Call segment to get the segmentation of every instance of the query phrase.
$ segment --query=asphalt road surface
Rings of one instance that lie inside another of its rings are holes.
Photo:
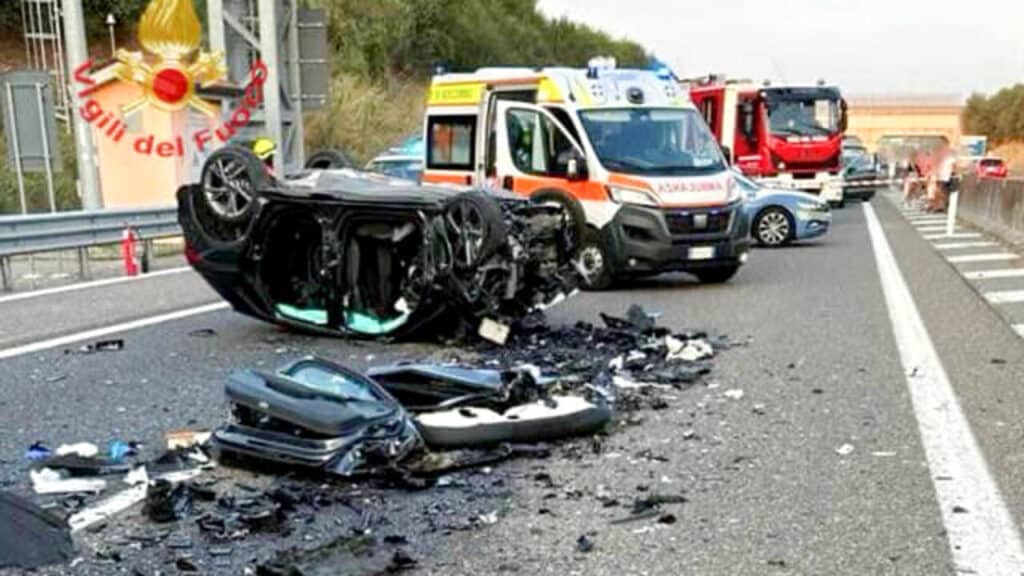
[[[855,203],[835,213],[834,228],[825,239],[777,250],[756,250],[749,264],[728,285],[700,286],[684,275],[655,278],[611,292],[581,294],[550,312],[551,322],[598,321],[599,312],[622,313],[633,302],[662,313],[659,324],[680,329],[704,329],[746,344],[721,353],[707,382],[670,394],[668,409],[640,412],[618,422],[597,451],[589,439],[559,445],[550,458],[518,460],[459,476],[449,490],[355,492],[360,504],[383,517],[380,533],[402,533],[423,574],[751,575],[774,574],[1023,574],[1018,523],[1024,499],[1023,344],[1010,322],[884,197],[868,208]],[[0,303],[0,483],[7,489],[31,496],[24,450],[29,444],[132,439],[157,447],[167,429],[217,426],[224,416],[223,379],[232,367],[274,365],[313,352],[359,367],[449,352],[436,346],[359,343],[296,336],[216,307],[217,298],[192,272],[181,273]],[[104,560],[99,552],[138,528],[138,512],[129,511],[109,529],[76,537],[82,562],[53,574],[177,573],[167,547],[125,547],[119,561]],[[199,541],[192,552],[203,574],[239,574],[283,547],[321,542],[361,521],[350,507],[326,507],[302,530],[285,538],[239,543],[231,561],[215,568]],[[684,495],[687,502],[663,506],[663,518],[619,523],[635,498],[652,493]],[[127,342],[124,351],[73,355],[83,333],[91,340],[118,336]],[[576,542],[585,534],[594,549],[582,552]],[[322,573],[347,574],[342,564]]]

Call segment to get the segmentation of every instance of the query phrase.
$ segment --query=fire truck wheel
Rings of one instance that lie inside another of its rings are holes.
[[[270,184],[270,179],[262,162],[248,149],[235,146],[228,146],[213,152],[204,164],[201,175],[201,186],[206,205],[215,217],[225,222],[235,224],[247,221],[256,209],[256,198],[260,190]]]
[[[305,164],[305,169],[316,170],[326,170],[335,169],[354,168],[355,164],[343,151],[333,149],[318,151],[309,156]]]
[[[553,189],[547,189],[536,192],[531,198],[534,202],[543,203],[551,202],[560,204],[571,220],[570,224],[567,228],[567,232],[565,240],[573,257],[578,256],[583,246],[587,233],[586,217],[583,209],[579,202],[561,190]]]
[[[500,207],[494,199],[481,192],[472,191],[457,195],[449,201],[445,211],[445,221],[452,247],[452,255],[456,268],[463,270],[471,269],[484,262],[507,242],[507,230]]]
[[[793,239],[795,231],[793,220],[789,213],[780,207],[768,207],[760,212],[754,220],[753,229],[754,238],[760,245],[773,247],[785,245]]]
[[[583,276],[583,289],[591,291],[599,291],[611,288],[614,283],[614,277],[611,270],[611,261],[608,250],[599,233],[595,230],[588,228],[584,234],[584,240],[577,259],[579,268]]]

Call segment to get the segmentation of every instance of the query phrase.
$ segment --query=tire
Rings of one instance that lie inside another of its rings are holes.
[[[356,167],[354,163],[344,152],[334,149],[316,151],[308,158],[305,164],[305,169],[316,170],[323,170],[353,168]]]
[[[507,244],[507,230],[501,209],[497,201],[485,193],[477,191],[470,191],[458,195],[451,199],[445,208],[445,226],[451,241],[453,252],[452,257],[456,268],[460,270],[471,270],[484,262]]]
[[[537,192],[531,197],[532,201],[540,203],[552,202],[560,204],[572,220],[570,224],[571,231],[568,243],[571,248],[571,254],[573,258],[578,257],[587,234],[587,225],[585,212],[578,201],[561,190],[553,189],[545,189]]]
[[[777,206],[770,206],[758,213],[753,222],[752,235],[759,245],[765,246],[776,247],[785,245],[792,241],[795,236],[795,224],[791,215],[785,210]]]
[[[739,265],[726,266],[693,271],[693,273],[700,282],[706,284],[720,284],[728,281],[739,271]]]
[[[248,149],[234,146],[229,146],[217,150],[211,154],[204,164],[201,174],[200,185],[205,208],[220,221],[231,224],[240,224],[249,220],[256,210],[258,192],[271,185],[272,181],[267,173],[263,163]]]
[[[588,227],[584,234],[584,240],[577,258],[578,266],[583,277],[582,286],[587,291],[599,291],[606,290],[612,287],[614,283],[614,277],[610,265],[611,259],[609,250],[597,230]]]

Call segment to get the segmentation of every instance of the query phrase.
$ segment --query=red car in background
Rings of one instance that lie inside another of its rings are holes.
[[[1001,158],[993,157],[987,157],[979,160],[976,165],[976,175],[980,178],[986,178],[1003,179],[1007,177],[1008,173],[1008,169],[1006,164]]]

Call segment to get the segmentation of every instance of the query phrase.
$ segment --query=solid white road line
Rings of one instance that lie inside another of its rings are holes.
[[[951,256],[946,259],[952,263],[965,263],[982,262],[1005,261],[1019,259],[1019,255],[1011,253],[986,253],[982,254],[975,254]]]
[[[987,247],[996,246],[997,242],[985,241],[978,241],[976,242],[971,242],[949,243],[944,244],[938,243],[934,244],[934,247],[939,250],[950,250]]]
[[[0,296],[0,304],[32,298],[47,296],[55,294],[101,287],[125,283],[187,272],[191,270],[191,266],[152,272],[144,275],[112,278],[31,291],[22,293]]]
[[[984,459],[908,287],[905,282],[877,216],[870,204],[862,204],[894,334],[948,540],[955,571],[991,575],[1020,574],[1024,566],[1024,555],[1019,532]],[[965,508],[968,513],[957,513]]]
[[[1011,268],[1009,269],[985,270],[970,271],[964,272],[962,274],[967,280],[979,280],[994,279],[1009,278],[1024,277],[1024,268]]]
[[[221,310],[227,309],[229,306],[225,301],[201,306],[108,326],[19,346],[0,351],[0,360],[64,346],[83,341],[102,338],[119,333]]]
[[[981,238],[983,234],[970,232],[962,232],[960,233],[955,233],[951,235],[943,234],[932,234],[923,236],[924,239],[929,240],[954,239],[970,239]]]
[[[1024,290],[1012,290],[1008,291],[999,291],[989,292],[984,294],[985,298],[991,303],[996,304],[1007,304],[1024,302]]]

